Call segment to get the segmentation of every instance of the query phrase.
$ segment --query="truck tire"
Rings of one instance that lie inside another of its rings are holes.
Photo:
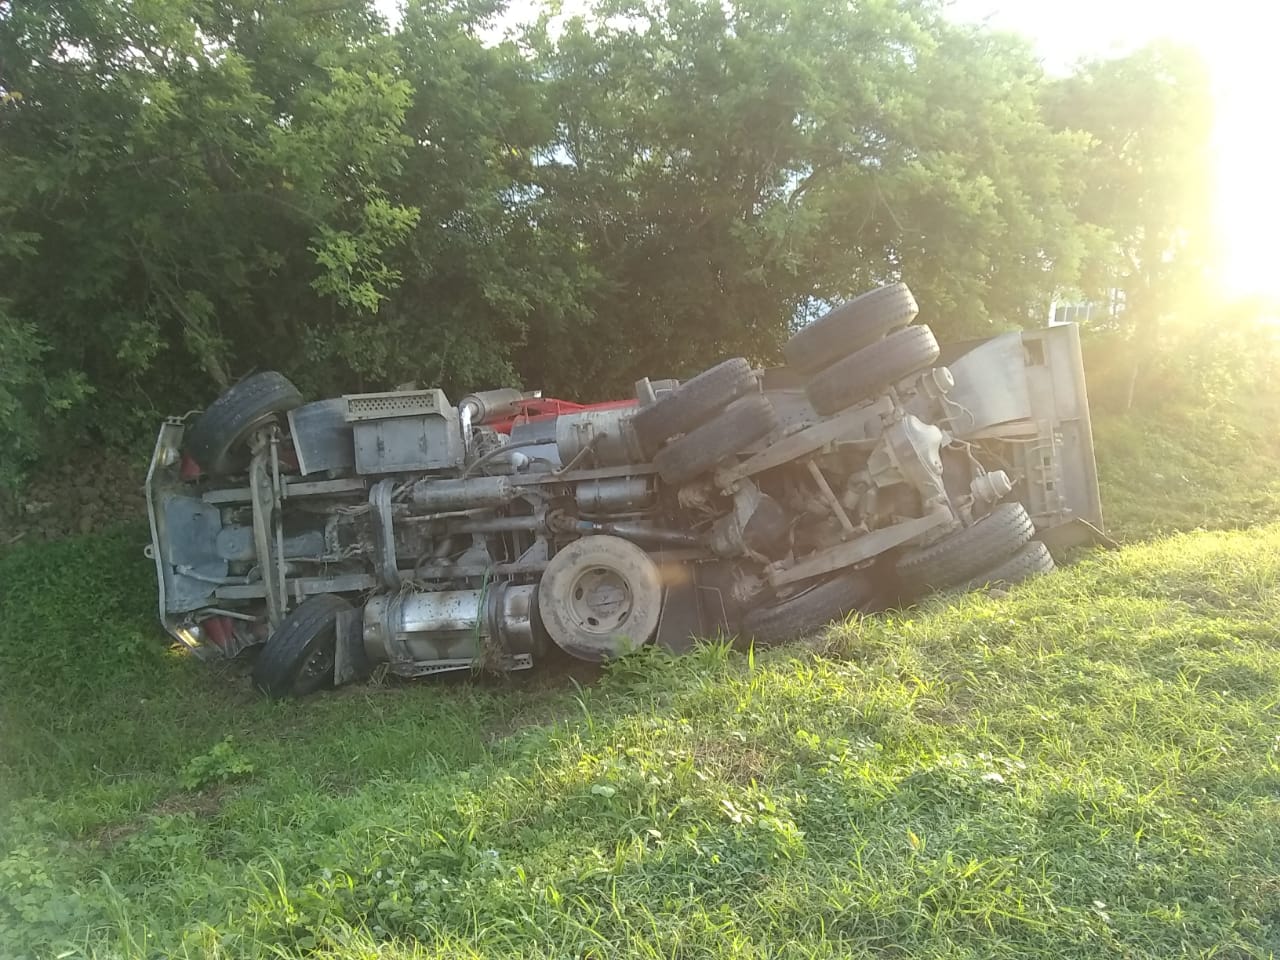
[[[1056,566],[1048,548],[1043,542],[1031,541],[1025,545],[1007,560],[983,574],[974,577],[956,588],[959,592],[967,592],[991,586],[1010,586],[1021,582],[1032,576],[1054,571]]]
[[[344,598],[331,594],[319,594],[306,599],[286,617],[269,637],[254,665],[252,674],[254,685],[269,697],[276,699],[305,696],[332,685],[335,665],[337,617],[351,606]]]
[[[707,369],[648,406],[640,408],[630,420],[645,457],[652,457],[668,439],[696,428],[718,413],[730,403],[756,388],[756,380],[748,361],[742,358],[734,358]]]
[[[835,363],[812,378],[806,386],[806,394],[818,415],[833,414],[877,395],[899,380],[936,362],[941,352],[930,326],[920,325],[899,330]]]
[[[205,410],[186,433],[184,447],[205,473],[213,475],[224,475],[244,469],[249,461],[243,445],[255,430],[276,414],[283,413],[302,405],[303,399],[296,387],[284,376],[274,371],[264,371],[249,376],[226,391]]]
[[[806,637],[833,621],[845,619],[851,612],[869,610],[877,597],[870,574],[860,570],[847,570],[820,582],[795,595],[774,604],[749,611],[744,620],[739,634],[759,647],[766,647]]]
[[[783,353],[789,366],[801,373],[815,373],[836,361],[869,345],[892,331],[909,324],[918,314],[918,305],[907,285],[900,282],[870,291],[836,307],[792,336],[783,347]]]
[[[1004,503],[996,506],[992,512],[967,528],[952,533],[933,545],[909,551],[897,560],[897,570],[904,584],[921,592],[944,589],[967,581],[1001,564],[1030,540],[1034,532],[1034,525],[1021,503]]]
[[[613,659],[649,642],[657,630],[661,616],[664,592],[658,567],[643,549],[622,538],[604,535],[583,536],[555,554],[538,583],[537,608],[544,629],[558,647],[577,658],[595,663]]]
[[[758,440],[780,427],[780,420],[771,402],[762,393],[739,398],[716,417],[669,443],[658,452],[653,461],[662,479],[673,486],[681,486],[709,471]]]

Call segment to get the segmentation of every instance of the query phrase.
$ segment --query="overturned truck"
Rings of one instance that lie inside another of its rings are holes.
[[[481,390],[453,405],[440,389],[413,389],[306,401],[284,376],[264,371],[242,380],[196,417],[167,419],[160,428],[146,483],[161,619],[168,633],[203,656],[232,657],[258,647],[253,682],[270,697],[292,696],[364,678],[376,669],[407,677],[478,668],[521,671],[553,652],[600,662],[651,643],[681,652],[698,637],[730,636],[761,645],[798,638],[834,620],[942,591],[1013,582],[1054,568],[1050,549],[1096,537],[1102,522],[1077,328],[1066,325],[940,348],[906,285],[894,283],[847,302],[798,332],[784,347],[785,367],[757,370],[742,358],[728,359],[685,382],[640,380],[633,399],[584,406],[511,389]]]

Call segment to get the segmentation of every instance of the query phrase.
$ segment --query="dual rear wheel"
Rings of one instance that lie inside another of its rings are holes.
[[[929,326],[909,326],[918,314],[918,306],[909,288],[901,282],[875,289],[835,308],[794,335],[783,348],[789,367],[808,377],[804,390],[816,413],[826,417],[875,397],[897,382],[936,363],[941,351]]]
[[[733,358],[716,365],[684,383],[655,403],[639,409],[632,417],[631,423],[640,445],[666,483],[678,488],[713,470],[780,428],[780,420],[770,400],[760,393],[755,373],[745,358]]]

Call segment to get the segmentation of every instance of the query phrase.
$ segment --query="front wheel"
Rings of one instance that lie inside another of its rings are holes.
[[[253,669],[253,683],[270,698],[277,699],[305,696],[331,686],[334,680],[338,616],[352,607],[344,598],[331,594],[319,594],[304,601],[283,620],[271,635],[260,653]]]
[[[249,461],[244,445],[256,430],[270,422],[271,418],[302,405],[303,399],[297,388],[284,376],[274,371],[263,371],[249,376],[226,391],[205,410],[187,431],[184,446],[202,470],[211,475],[224,475],[243,470]]]

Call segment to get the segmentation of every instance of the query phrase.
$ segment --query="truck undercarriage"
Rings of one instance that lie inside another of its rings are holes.
[[[408,677],[458,670],[530,668],[554,646],[575,658],[602,662],[652,642],[680,652],[698,637],[724,635],[763,645],[794,639],[855,611],[866,612],[942,590],[1011,582],[1054,566],[1047,547],[1090,539],[1102,523],[1077,329],[1072,325],[1012,333],[947,349],[945,359],[904,284],[894,284],[850,301],[800,332],[785,347],[787,366],[757,371],[743,358],[728,359],[687,382],[640,380],[634,398],[586,407],[507,389],[478,391],[454,406],[439,389],[415,389],[306,402],[287,379],[269,371],[245,378],[196,418],[171,418],[161,425],[146,484],[162,622],[171,635],[203,656],[234,656],[258,646],[254,682],[270,696],[297,695],[366,677],[375,668]]]

